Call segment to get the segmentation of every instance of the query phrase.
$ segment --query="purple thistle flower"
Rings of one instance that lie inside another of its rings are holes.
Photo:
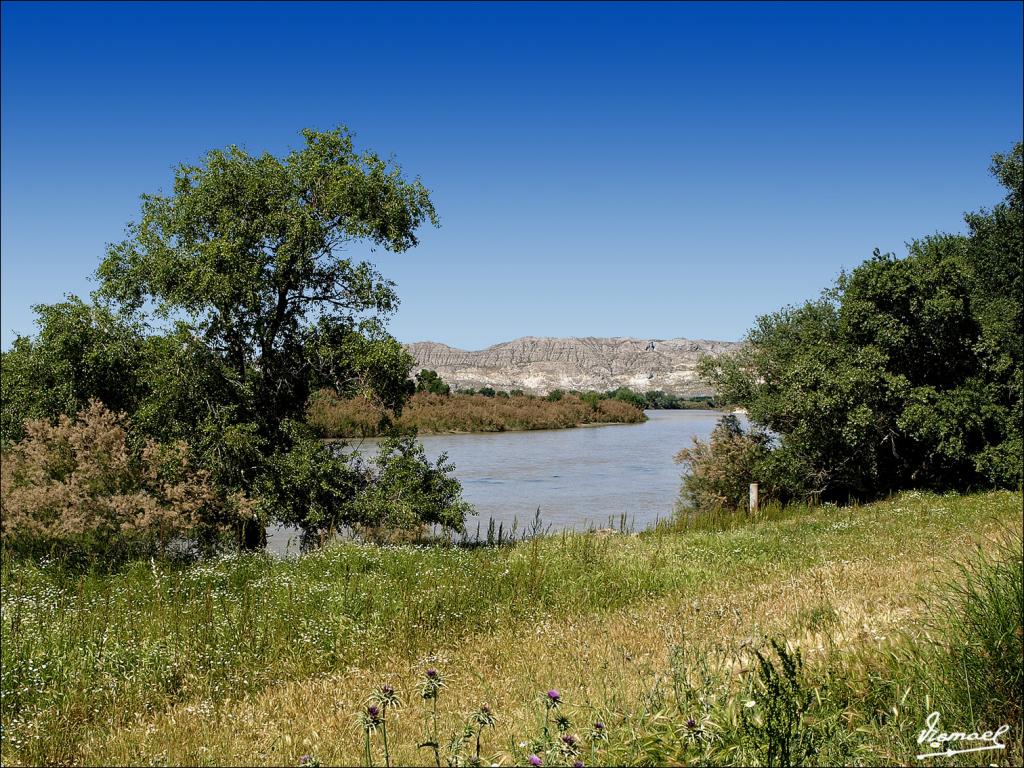
[[[438,676],[438,671],[434,668],[430,668],[426,670],[426,677],[430,680],[435,680]]]
[[[575,747],[577,740],[572,734],[566,734],[561,737],[562,742],[571,747]]]
[[[585,768],[584,764],[581,760],[576,760],[573,764],[573,768]]]
[[[305,765],[312,760],[312,756],[307,754],[308,755],[302,755],[299,759],[299,765]]]
[[[528,759],[529,763],[534,766],[542,766],[542,760],[539,756],[535,754],[531,754]]]
[[[367,707],[367,712],[370,717],[375,720],[379,718],[380,712],[379,708],[375,705],[371,705]]]
[[[547,696],[551,701],[556,702],[560,701],[560,692],[554,689],[552,689],[547,692]]]
[[[697,723],[696,722],[693,718],[689,718],[686,723],[686,727],[691,730],[695,729],[697,727]]]

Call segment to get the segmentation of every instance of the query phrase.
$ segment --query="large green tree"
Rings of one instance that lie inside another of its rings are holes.
[[[755,427],[770,433],[772,449],[760,458],[751,473],[776,496],[868,497],[905,487],[966,488],[1019,485],[1021,476],[1022,281],[1021,144],[1005,155],[995,155],[992,171],[1006,188],[1006,198],[992,209],[966,215],[969,231],[966,235],[934,235],[911,243],[906,258],[877,253],[817,300],[759,318],[742,352],[734,357],[703,360],[702,369],[725,401],[745,406]]]
[[[238,147],[211,151],[200,164],[178,166],[170,195],[143,195],[140,220],[130,226],[128,239],[112,246],[98,269],[99,297],[131,315],[176,324],[175,337],[164,341],[163,358],[180,362],[179,373],[166,376],[151,414],[164,429],[178,428],[197,445],[220,482],[265,496],[269,507],[289,501],[273,491],[294,485],[279,474],[296,463],[283,454],[315,455],[300,424],[309,394],[325,385],[347,395],[359,392],[397,411],[409,391],[410,356],[384,330],[383,321],[399,304],[393,286],[368,264],[346,256],[345,247],[360,242],[399,253],[417,244],[416,230],[425,222],[438,223],[426,187],[372,153],[356,153],[349,132],[341,128],[329,132],[303,131],[304,146],[281,158],[268,153],[253,155]],[[189,391],[196,372],[211,383],[208,393]],[[168,417],[181,412],[187,406],[187,418]]]
[[[357,154],[347,131],[340,129],[328,132],[303,131],[305,146],[280,159],[272,154],[252,155],[237,147],[209,152],[202,164],[177,167],[172,195],[143,195],[141,219],[130,227],[130,238],[111,247],[99,268],[100,295],[133,312],[150,307],[158,317],[183,319],[223,361],[225,374],[237,391],[237,404],[250,410],[269,438],[285,419],[299,417],[312,388],[324,384],[341,388],[363,386],[390,406],[399,407],[406,391],[407,361],[399,345],[384,332],[380,321],[398,306],[394,287],[368,264],[343,256],[344,246],[362,240],[398,253],[417,244],[416,231],[424,221],[438,222],[426,188],[417,180],[407,182],[399,169],[371,153]]]

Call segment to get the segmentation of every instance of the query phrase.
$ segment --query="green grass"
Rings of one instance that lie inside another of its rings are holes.
[[[444,649],[482,648],[490,637],[530,635],[535,627],[554,621],[594,628],[640,606],[683,603],[716,595],[739,596],[754,583],[788,583],[816,569],[866,560],[883,564],[951,548],[965,536],[1019,524],[1020,494],[994,493],[968,497],[909,494],[867,507],[776,510],[772,518],[732,529],[680,532],[663,530],[640,536],[576,534],[554,536],[506,547],[469,549],[339,544],[300,558],[278,560],[263,556],[230,557],[189,567],[139,562],[116,574],[75,574],[56,564],[31,564],[4,554],[0,570],[2,581],[2,736],[0,759],[4,764],[80,762],[87,743],[91,760],[132,761],[123,753],[105,752],[108,734],[125,734],[185,705],[207,719],[294,680],[298,684],[355,669],[379,669]],[[794,627],[825,633],[839,621],[832,601],[816,594],[782,609]],[[261,757],[225,753],[220,761],[273,762],[284,758],[276,752]],[[966,628],[986,626],[988,615],[961,614]],[[898,684],[891,681],[871,689],[883,700]],[[964,588],[985,591],[984,578]]]

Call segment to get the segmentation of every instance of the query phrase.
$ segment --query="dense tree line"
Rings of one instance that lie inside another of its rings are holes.
[[[910,487],[964,490],[995,487],[1020,487],[1022,466],[1022,279],[1022,149],[1019,143],[1008,154],[995,156],[991,170],[1005,189],[1005,198],[991,209],[966,214],[967,234],[935,234],[910,243],[905,258],[877,252],[816,300],[758,318],[741,351],[733,356],[702,360],[701,372],[716,388],[722,401],[746,408],[753,428],[746,433],[734,419],[721,425],[708,445],[696,445],[678,457],[693,470],[684,485],[685,500],[703,505],[742,506],[747,481],[760,481],[763,493],[779,499],[863,499]]]

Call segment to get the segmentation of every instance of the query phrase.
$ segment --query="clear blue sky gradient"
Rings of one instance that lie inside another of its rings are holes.
[[[740,338],[757,315],[816,296],[837,274],[869,257],[874,247],[903,253],[907,240],[937,231],[963,231],[962,212],[996,203],[1001,191],[986,171],[992,153],[1007,150],[1022,134],[1022,4],[522,4],[35,4],[4,2],[2,8],[2,346],[33,330],[32,304],[59,301],[66,291],[88,296],[98,259],[137,214],[139,194],[169,189],[174,165],[231,143],[280,153],[300,143],[299,130],[347,124],[361,147],[391,155],[429,187],[443,226],[423,231],[421,246],[404,254],[372,254],[383,274],[397,282],[402,304],[389,327],[402,342],[429,339],[474,349],[523,335]]]

